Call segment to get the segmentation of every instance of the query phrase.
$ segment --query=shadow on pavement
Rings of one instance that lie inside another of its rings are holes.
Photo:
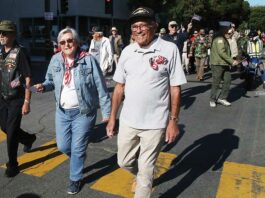
[[[233,149],[237,149],[239,145],[239,136],[234,135],[235,131],[234,129],[223,129],[220,133],[216,133],[208,135],[197,140],[191,145],[185,149],[182,153],[173,160],[172,164],[172,168],[160,177],[154,181],[154,185],[156,186],[162,183],[169,181],[178,177],[183,174],[185,174],[181,180],[174,186],[164,193],[159,195],[162,198],[171,198],[179,196],[183,191],[187,188],[201,175],[211,168],[215,171],[221,168],[224,162],[231,153],[232,153]]]
[[[22,194],[16,197],[17,198],[39,198],[42,197],[36,194],[30,193],[25,193],[23,194]]]
[[[19,164],[19,168],[22,172],[22,170],[29,168],[33,166],[44,162],[50,159],[55,158],[58,156],[63,155],[65,155],[62,152],[58,151],[55,152],[47,155],[47,156],[36,159],[32,161],[27,162],[20,165]]]
[[[106,130],[107,122],[106,122],[98,124],[94,127],[94,131],[91,136],[90,138],[90,142],[93,143],[98,143],[105,140],[106,139],[108,139],[108,137],[106,133]],[[119,125],[119,120],[116,120],[115,126],[117,126],[114,128],[118,129]]]
[[[106,175],[110,173],[119,168],[117,162],[117,155],[115,154],[110,157],[106,159],[101,160],[90,166],[86,167],[83,171],[83,173],[87,173],[95,169],[97,170],[97,171],[89,175],[84,178],[83,179],[83,184],[87,184],[93,182]]]
[[[181,106],[184,106],[184,109],[187,109],[195,102],[196,98],[195,96],[194,98],[194,96],[205,92],[211,88],[211,84],[209,84],[207,83],[206,85],[202,85],[194,87],[192,87],[182,90],[181,100],[182,102],[181,101]]]

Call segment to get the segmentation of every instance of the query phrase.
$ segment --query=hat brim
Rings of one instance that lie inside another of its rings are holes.
[[[155,18],[154,17],[140,16],[133,16],[135,17],[131,17],[129,20],[129,23],[132,24],[139,21],[155,21]]]
[[[17,31],[13,29],[3,28],[0,27],[0,31],[11,32],[15,32]]]

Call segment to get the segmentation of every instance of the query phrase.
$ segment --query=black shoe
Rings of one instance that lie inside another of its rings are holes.
[[[24,144],[23,152],[24,151],[25,152],[29,152],[31,149],[33,144],[36,139],[36,135],[34,133],[31,138],[30,138],[26,144]]]
[[[14,177],[20,173],[20,171],[18,167],[19,166],[15,166],[11,167],[7,165],[7,168],[5,172],[5,176],[8,177]]]
[[[81,181],[71,181],[70,179],[70,184],[67,190],[67,193],[72,195],[76,194],[80,191],[81,185]]]

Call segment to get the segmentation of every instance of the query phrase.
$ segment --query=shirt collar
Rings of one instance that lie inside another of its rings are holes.
[[[143,48],[141,48],[138,44],[138,43],[133,44],[136,46],[134,46],[135,48],[134,52],[142,53],[146,53],[151,52],[159,51],[161,50],[160,46],[161,38],[159,37],[155,37],[151,43],[147,46]]]

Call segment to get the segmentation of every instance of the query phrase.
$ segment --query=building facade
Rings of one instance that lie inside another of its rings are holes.
[[[93,26],[100,26],[103,28],[105,36],[108,36],[111,26],[116,26],[122,35],[128,36],[129,32],[126,21],[128,17],[129,12],[127,4],[128,0],[113,0],[113,14],[105,14],[105,0],[67,0],[68,4],[68,11],[64,14],[61,13],[61,0],[14,0],[8,1],[4,0],[0,0],[0,20],[6,19],[15,21],[17,23],[19,36],[22,41],[26,41],[25,44],[35,48],[40,43],[47,38],[47,31],[50,38],[56,41],[57,35],[59,30],[67,26],[75,28],[79,33],[82,39],[86,39],[89,34],[89,32]],[[49,18],[51,20],[45,20]]]

